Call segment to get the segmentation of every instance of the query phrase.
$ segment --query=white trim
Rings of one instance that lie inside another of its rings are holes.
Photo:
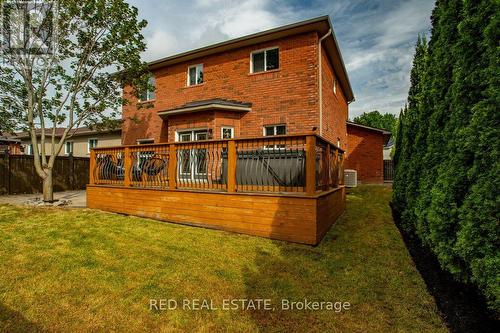
[[[333,90],[335,95],[337,95],[337,79],[334,78],[333,85]]]
[[[280,53],[280,49],[279,46],[272,46],[274,47],[270,47],[252,51],[250,54],[250,72],[251,74],[258,73],[267,72],[267,57],[266,53],[267,51],[277,49],[278,51],[278,59],[279,65],[277,69],[282,68],[281,67]],[[260,52],[264,52],[264,70],[259,72],[254,72],[253,67],[253,54],[258,53],[262,53]],[[275,70],[277,70],[276,69],[272,69]]]
[[[94,137],[95,138],[88,138],[87,143],[87,153],[90,153],[90,149],[91,149],[90,145],[90,141],[92,140],[96,140],[96,146],[91,148],[96,148],[98,146],[98,142],[99,142],[98,138]]]
[[[204,65],[203,63],[199,63],[194,65],[188,66],[187,73],[187,86],[194,86],[202,84],[205,82],[204,73]],[[195,68],[195,82],[194,84],[190,84],[190,70],[191,68]],[[203,80],[201,83],[197,83],[198,79],[198,73],[199,75],[198,68],[199,67],[201,67],[201,72],[203,76]]]
[[[69,155],[70,153],[73,154],[74,150],[74,141],[70,140],[72,141],[67,141],[64,143],[64,147],[65,155]],[[68,146],[66,145],[69,143],[71,143],[71,152],[68,152],[67,149]]]
[[[221,139],[226,139],[223,137],[223,133],[225,129],[230,129],[231,131],[231,139],[234,138],[235,134],[234,133],[234,127],[232,126],[221,126]]]

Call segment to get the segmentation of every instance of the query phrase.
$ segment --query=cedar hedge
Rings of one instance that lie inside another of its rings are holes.
[[[500,240],[499,214],[500,200],[500,48],[500,2],[495,0],[438,0],[433,12],[431,37],[429,42],[419,35],[414,58],[407,107],[401,112],[396,143],[393,203],[402,220],[402,226],[406,231],[419,237],[435,254],[443,268],[452,273],[458,280],[475,284],[486,297],[491,308],[500,314]]]

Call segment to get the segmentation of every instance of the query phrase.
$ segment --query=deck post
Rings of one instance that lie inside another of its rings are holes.
[[[124,149],[124,187],[128,187],[132,185],[132,178],[131,180],[132,172],[132,161],[131,157],[130,148],[126,147]]]
[[[176,183],[177,173],[177,148],[175,144],[170,144],[169,147],[169,155],[168,170],[169,188],[172,190],[176,189],[177,185]]]
[[[95,183],[94,172],[96,164],[96,155],[94,149],[91,149],[90,151],[89,170],[89,183],[90,185],[94,185]]]
[[[230,192],[235,192],[236,190],[236,165],[237,161],[236,150],[236,145],[235,141],[232,140],[228,142],[228,156],[227,187],[227,191]]]
[[[309,195],[314,195],[316,191],[316,136],[312,135],[308,135],[306,138],[306,148],[305,146],[306,154],[306,193]]]
[[[331,147],[329,143],[326,144],[323,160],[324,158],[324,163],[326,171],[323,176],[324,176],[324,181],[323,179],[325,190],[329,190],[330,188],[330,181],[331,167],[330,163]]]

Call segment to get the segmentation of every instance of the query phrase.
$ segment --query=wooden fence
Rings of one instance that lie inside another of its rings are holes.
[[[384,160],[384,182],[392,182],[394,178],[394,164],[392,160]]]
[[[42,181],[35,170],[33,156],[27,155],[18,155],[0,154],[0,194],[24,194],[38,193],[42,192]],[[83,157],[57,157],[55,162],[53,171],[54,185],[54,191],[79,190],[85,188],[89,178],[89,158]]]

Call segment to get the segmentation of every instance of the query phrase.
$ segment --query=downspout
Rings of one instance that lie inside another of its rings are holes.
[[[319,77],[319,117],[320,119],[319,124],[320,132],[320,136],[322,136],[323,132],[323,107],[322,100],[323,102],[322,84],[323,80],[322,79],[322,41],[327,37],[332,34],[332,30],[330,28],[329,31],[323,36],[319,39],[318,46],[318,55]]]

